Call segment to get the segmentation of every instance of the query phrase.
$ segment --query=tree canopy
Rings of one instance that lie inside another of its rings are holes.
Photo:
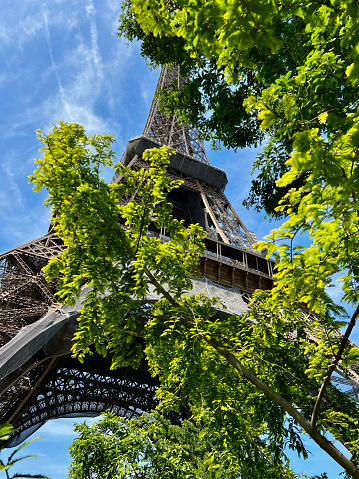
[[[211,467],[211,457],[213,446],[208,437],[201,434],[201,430],[189,421],[182,421],[180,425],[173,425],[171,421],[156,413],[142,415],[137,418],[128,420],[108,413],[97,422],[90,427],[86,423],[75,426],[75,430],[80,436],[74,440],[70,450],[73,461],[69,473],[69,479],[94,479],[100,477],[104,479],[215,479],[236,479],[238,476],[234,467],[227,468],[220,465],[216,468]]]
[[[257,172],[246,205],[265,210],[270,215],[279,216],[286,213],[275,210],[278,203],[290,186],[275,183],[289,168],[288,161],[293,150],[296,136],[302,132],[316,131],[315,136],[326,139],[329,148],[336,150],[332,142],[344,135],[356,124],[359,70],[358,49],[358,3],[349,1],[329,0],[324,2],[287,0],[283,2],[275,0],[246,2],[223,0],[206,1],[200,0],[156,1],[126,0],[118,34],[141,41],[142,53],[153,65],[179,64],[184,75],[191,77],[180,91],[174,89],[163,96],[169,111],[180,110],[182,119],[199,127],[206,138],[233,148],[256,145],[265,138],[266,146],[254,165]],[[311,169],[292,177],[291,187],[300,187]],[[354,138],[353,148],[357,146]]]
[[[300,190],[292,189],[281,207],[286,207],[289,220],[258,248],[269,247],[269,253],[277,256],[277,280],[272,291],[256,292],[247,315],[218,317],[218,299],[203,295],[182,294],[191,290],[191,280],[204,247],[205,231],[197,225],[187,227],[173,217],[166,196],[171,189],[179,187],[180,181],[171,179],[166,173],[170,151],[168,147],[149,150],[142,155],[150,167],[135,171],[115,162],[110,136],[87,137],[82,127],[61,123],[48,135],[38,133],[45,145],[43,158],[31,179],[36,190],[47,188],[49,195],[45,205],[51,206],[55,231],[62,236],[67,247],[59,257],[51,259],[45,271],[49,279],[59,278],[58,298],[64,303],[73,303],[85,283],[91,287],[83,304],[73,351],[80,360],[90,352],[91,342],[99,353],[112,355],[112,367],[128,365],[136,367],[144,354],[152,373],[159,376],[160,384],[157,394],[160,411],[167,413],[189,405],[194,423],[205,424],[211,437],[215,437],[225,448],[213,450],[213,465],[235,465],[242,479],[250,477],[296,477],[284,465],[286,446],[306,455],[300,432],[305,431],[354,478],[359,477],[356,461],[359,431],[359,408],[356,402],[334,386],[330,381],[333,370],[339,365],[344,373],[358,361],[358,350],[348,340],[358,313],[357,308],[343,337],[335,332],[345,323],[337,318],[341,310],[328,296],[326,288],[332,280],[333,273],[343,270],[345,299],[355,304],[357,213],[350,183],[345,191],[334,184],[327,183],[322,170],[315,168]],[[102,165],[112,166],[122,177],[121,183],[108,185],[101,177]],[[325,436],[327,431],[347,445],[354,457],[349,461]],[[304,248],[292,245],[295,237],[302,229],[312,237],[312,247]],[[164,242],[149,233],[153,227],[165,226],[171,241]],[[357,172],[350,156],[343,163],[347,175]],[[158,301],[153,304],[145,300],[150,289],[158,294]],[[145,351],[137,338],[141,328],[145,339]],[[304,313],[299,303],[306,303],[310,311]],[[300,157],[310,162],[309,152]],[[338,194],[345,202],[338,205]]]

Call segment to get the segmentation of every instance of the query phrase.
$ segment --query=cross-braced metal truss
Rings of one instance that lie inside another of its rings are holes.
[[[170,90],[175,85],[178,89],[185,82],[184,78],[180,76],[179,67],[172,67],[174,68],[164,67],[161,71],[155,94],[144,130],[143,135],[164,145],[168,145],[175,150],[179,151],[196,158],[205,163],[209,163],[203,142],[199,135],[199,130],[195,127],[186,125],[179,121],[178,115],[169,115],[161,111],[158,95],[162,90]]]
[[[169,168],[167,174],[172,178],[178,180],[182,180],[182,187],[195,192],[199,195],[203,203],[203,208],[206,218],[206,222],[205,227],[210,237],[214,237],[223,243],[232,245],[249,251],[253,251],[253,245],[258,239],[255,233],[251,232],[246,228],[222,190],[203,181],[191,177],[177,170]],[[131,163],[131,167],[135,170],[144,169],[149,169],[149,164],[136,155]]]
[[[110,410],[122,416],[129,418],[136,416],[142,411],[149,411],[156,408],[155,391],[159,381],[151,376],[145,363],[136,371],[129,367],[110,370],[111,360],[95,354],[85,359],[84,363],[80,363],[69,355],[62,357],[48,359],[39,363],[9,389],[0,399],[0,414],[2,421],[11,422],[18,430],[19,435],[15,440],[15,444],[24,440],[28,433],[49,419],[61,417],[80,417],[86,415],[98,415],[105,411]]]
[[[4,253],[0,255],[0,347],[16,335],[19,330],[24,326],[32,323],[44,316],[50,307],[54,307],[58,304],[54,294],[56,290],[56,284],[48,284],[45,279],[42,270],[52,256],[57,256],[63,249],[62,239],[50,233],[38,239]]]
[[[331,379],[333,383],[340,384],[343,390],[347,395],[352,397],[359,401],[359,362],[353,362],[350,368],[342,369],[340,362]],[[333,330],[330,334],[333,339],[333,344],[335,340],[340,340],[343,338],[343,334],[337,330]],[[308,330],[306,332],[308,340],[314,343],[318,340],[314,331]],[[306,314],[304,317],[309,324],[313,318],[317,319],[319,318],[312,314]],[[357,347],[355,343],[348,339],[348,344],[352,347]]]

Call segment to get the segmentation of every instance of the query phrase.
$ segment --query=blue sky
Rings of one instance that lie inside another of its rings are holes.
[[[62,120],[84,125],[88,134],[108,133],[116,137],[115,150],[119,159],[129,139],[142,133],[149,110],[159,74],[159,70],[149,70],[141,56],[138,44],[127,45],[125,41],[116,37],[116,33],[121,1],[93,0],[2,0],[0,22],[0,92],[1,106],[0,129],[0,251],[2,252],[46,234],[49,222],[49,212],[42,207],[46,193],[33,193],[27,178],[34,171],[34,158],[38,157],[41,145],[36,137],[36,128],[49,133],[52,124]],[[47,474],[52,479],[64,479],[69,464],[68,449],[74,435],[72,431],[73,418],[48,422],[37,434],[41,434],[45,437],[29,446],[27,453],[39,455],[37,459],[29,459],[18,469],[26,472]],[[225,170],[229,180],[226,193],[237,212],[248,228],[262,237],[273,227],[258,214],[243,208],[241,204],[249,189],[251,165],[256,153],[252,150],[211,152],[208,147],[209,158],[212,164]],[[324,454],[311,445],[313,460],[296,463],[296,470],[312,474],[327,470],[330,479],[338,478],[339,468]]]

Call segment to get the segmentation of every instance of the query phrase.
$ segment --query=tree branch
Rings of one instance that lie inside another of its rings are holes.
[[[178,308],[181,307],[174,299],[170,294],[157,280],[153,274],[152,274],[148,268],[144,267],[144,271],[151,283],[163,296],[164,298],[168,300],[170,304]],[[126,250],[129,254],[131,258],[135,258],[135,254],[131,246],[125,233],[122,228],[117,226],[116,231],[123,242]]]
[[[312,427],[310,422],[295,408],[284,398],[276,392],[254,374],[245,368],[237,359],[234,355],[224,348],[216,341],[207,337],[203,336],[201,337],[210,345],[230,364],[237,370],[242,377],[252,383],[258,389],[274,402],[284,409],[308,434],[311,438],[355,479],[359,479],[359,470],[352,461],[347,458],[328,440],[314,427]]]
[[[323,382],[317,397],[317,399],[313,409],[310,425],[314,428],[318,418],[319,412],[324,396],[326,390],[329,384],[332,374],[340,361],[346,345],[348,341],[350,335],[356,323],[356,319],[359,313],[359,306],[357,306],[345,333],[342,339],[337,353],[332,364],[329,369],[326,377]]]
[[[346,457],[329,441],[315,428],[315,424],[309,421],[290,403],[282,396],[273,390],[271,387],[242,365],[232,353],[227,350],[224,346],[213,339],[200,334],[199,336],[209,345],[215,349],[242,377],[254,385],[257,389],[261,391],[276,404],[283,408],[308,434],[321,448],[325,451],[355,479],[359,479],[359,470],[352,461]],[[341,344],[334,363],[328,372],[328,377],[321,389],[320,398],[324,395],[326,385],[329,381],[330,376],[340,359],[346,343],[355,323],[355,320],[359,313],[359,305],[352,318]],[[155,277],[148,268],[144,267],[144,271],[150,282],[163,297],[173,306],[177,308],[181,307],[180,305]],[[135,257],[134,252],[125,233],[122,228],[117,226],[116,231],[122,240],[126,250],[133,259]],[[316,400],[318,404],[317,408],[319,411],[320,401]],[[192,323],[188,318],[187,322]]]

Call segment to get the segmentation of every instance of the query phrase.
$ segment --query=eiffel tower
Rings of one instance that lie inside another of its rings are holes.
[[[44,236],[1,254],[0,261],[0,421],[12,423],[19,431],[6,443],[9,447],[19,444],[50,418],[96,416],[109,409],[128,419],[156,407],[155,392],[159,382],[149,374],[145,361],[137,371],[129,367],[110,370],[110,360],[95,353],[81,363],[71,357],[71,347],[81,304],[81,296],[74,307],[60,305],[55,298],[56,284],[47,284],[41,271],[50,259],[64,250],[62,241],[51,229]],[[133,169],[148,168],[148,164],[142,160],[143,150],[166,144],[173,148],[175,153],[170,160],[168,175],[183,182],[181,187],[171,192],[169,196],[174,215],[188,224],[198,223],[207,231],[206,248],[199,266],[201,278],[193,280],[194,293],[202,292],[219,298],[228,308],[228,314],[240,314],[246,311],[252,293],[257,289],[271,289],[273,282],[274,262],[253,251],[252,245],[258,238],[244,226],[224,192],[227,181],[225,172],[209,164],[205,149],[197,129],[180,123],[177,116],[167,116],[161,111],[157,94],[163,89],[170,89],[174,83],[180,86],[184,80],[180,77],[178,68],[163,68],[143,134],[130,140],[122,158],[123,164]],[[358,398],[359,374],[353,370],[351,379],[338,376],[338,381],[352,389],[348,392]],[[115,176],[111,182],[121,183],[121,176]],[[159,233],[165,238],[165,230]]]

